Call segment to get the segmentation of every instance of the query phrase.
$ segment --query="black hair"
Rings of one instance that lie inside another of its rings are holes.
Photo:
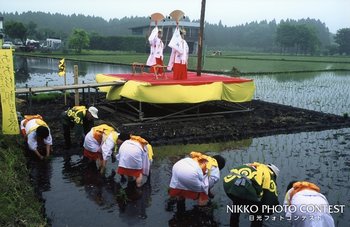
[[[293,181],[289,182],[289,183],[287,187],[286,192],[287,192],[292,188],[294,183],[298,182],[299,181]]]
[[[49,135],[49,131],[47,127],[43,126],[40,126],[36,129],[36,133],[38,137],[46,139],[44,138],[47,138]]]
[[[130,134],[127,133],[123,133],[121,132],[118,137],[118,139],[122,140],[123,141],[131,139],[130,138]]]
[[[226,162],[224,158],[220,155],[216,155],[212,156],[214,159],[216,159],[216,160],[218,164],[218,166],[220,170],[224,168]]]

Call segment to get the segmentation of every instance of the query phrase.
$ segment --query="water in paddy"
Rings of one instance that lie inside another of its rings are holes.
[[[101,178],[94,169],[81,162],[81,156],[54,157],[46,163],[34,163],[31,169],[34,183],[45,200],[45,211],[53,226],[213,226],[229,226],[229,216],[225,207],[231,203],[223,191],[221,180],[215,187],[215,197],[212,201],[212,212],[203,214],[194,207],[195,203],[188,200],[186,207],[187,211],[181,215],[171,206],[167,205],[167,190],[171,175],[172,165],[187,153],[193,150],[220,152],[227,160],[227,165],[222,171],[222,175],[227,175],[231,167],[254,161],[275,163],[281,170],[281,175],[278,179],[279,199],[282,203],[286,185],[292,180],[307,180],[317,183],[332,205],[346,205],[344,212],[332,214],[338,227],[347,226],[350,221],[350,185],[350,128],[345,129],[272,136],[252,139],[234,143],[168,146],[155,148],[156,155],[152,168],[151,183],[138,190],[119,183],[119,177]],[[256,99],[341,115],[349,113],[350,107],[349,97],[350,77],[349,72],[327,72],[283,75],[249,76],[255,80],[256,88]],[[58,59],[16,58],[16,87],[62,85],[64,80],[57,75]],[[75,63],[79,65],[79,82],[95,82],[95,75],[99,73],[123,73],[131,71],[130,67],[125,66],[67,61],[67,69],[72,68]],[[267,220],[267,226],[287,226],[286,220],[279,221],[283,214],[275,214],[276,221]],[[73,73],[67,70],[68,85],[73,82]],[[108,163],[108,175],[118,163]],[[241,216],[241,222],[248,227],[248,217]]]
[[[187,152],[194,150],[212,150],[213,154],[218,152],[227,159],[227,163],[222,172],[222,176],[227,175],[232,167],[245,163],[256,161],[264,163],[275,163],[281,171],[278,181],[279,200],[282,204],[287,184],[292,180],[307,180],[317,183],[332,205],[345,205],[344,213],[332,213],[336,226],[347,226],[350,221],[350,184],[350,129],[341,129],[324,131],[272,136],[227,143],[156,147],[154,149],[156,157],[152,166],[152,173],[150,183],[137,190],[132,186],[125,184],[121,184],[119,176],[108,178],[109,173],[117,167],[117,163],[108,163],[107,177],[101,177],[94,168],[82,162],[80,156],[54,157],[45,164],[35,165],[32,171],[34,181],[45,200],[45,207],[46,213],[53,226],[229,226],[229,216],[226,205],[230,205],[230,201],[223,191],[222,180],[214,187],[215,196],[212,202],[212,211],[198,212],[193,201],[186,201],[186,213],[178,214],[175,208],[167,203],[167,189],[170,181],[172,165]],[[270,219],[266,222],[267,226],[288,226],[287,222],[279,219],[284,218],[283,213],[274,214],[275,220]],[[248,216],[241,216],[242,226],[248,226]]]
[[[347,113],[350,114],[350,94],[349,90],[350,84],[350,72],[319,72],[315,73],[308,73],[286,74],[250,76],[255,81],[256,89],[255,98],[266,101],[312,110],[340,115]]]
[[[348,91],[350,86],[350,72],[317,72],[313,73],[308,73],[265,75],[250,76],[248,77],[254,79],[256,87],[255,99],[298,107],[313,110],[340,115],[350,112],[350,92]],[[16,81],[16,87],[25,87],[26,85],[30,87],[62,85],[64,82],[63,78],[57,75],[58,59],[15,57]],[[73,65],[78,65],[79,69],[79,83],[94,83],[96,74],[103,73],[131,73],[131,67],[118,65],[84,62],[80,62],[66,61],[67,75],[67,84],[72,84],[74,80],[73,77]]]

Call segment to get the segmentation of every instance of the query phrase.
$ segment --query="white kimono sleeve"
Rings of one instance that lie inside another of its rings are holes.
[[[49,128],[48,127],[49,133],[49,134],[44,140],[44,144],[48,145],[52,145],[53,144],[52,139],[51,133]]]
[[[183,48],[181,47],[181,43],[183,39],[182,38],[180,34],[180,32],[178,28],[176,28],[170,41],[168,45],[170,47],[173,49],[174,49],[181,54],[183,53]]]
[[[184,158],[175,163],[172,169],[172,175],[169,187],[176,189],[180,189],[187,190],[195,192],[203,192],[208,193],[208,184],[209,186],[208,179],[206,181],[202,171],[202,170],[197,162],[190,158]]]
[[[38,147],[37,140],[36,131],[35,131],[31,132],[31,133],[27,135],[27,141],[29,149],[33,151],[36,151]]]
[[[100,149],[100,145],[97,140],[93,137],[93,129],[91,129],[87,134],[84,139],[83,147],[87,150],[91,152],[98,152]]]
[[[152,31],[148,39],[150,46],[150,54],[147,60],[146,65],[151,66],[155,65],[156,63],[156,58],[155,54],[156,50],[156,44],[158,32],[158,27],[155,27]]]
[[[220,171],[218,167],[212,166],[210,172],[210,176],[208,176],[209,186],[209,188],[212,188],[214,185],[215,184],[220,180]]]
[[[148,176],[150,171],[150,167],[151,163],[148,157],[148,151],[147,146],[144,146],[144,151],[142,155],[142,167],[143,175]]]
[[[102,145],[101,148],[102,152],[103,160],[109,160],[107,159],[111,156],[115,146],[116,145],[114,141],[113,142],[112,134],[110,134],[106,140]]]

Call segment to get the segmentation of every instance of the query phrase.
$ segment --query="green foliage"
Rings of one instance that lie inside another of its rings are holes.
[[[127,37],[117,37],[115,36],[103,37],[95,34],[91,36],[90,49],[99,50],[110,50],[115,51],[113,50],[124,51],[134,51],[140,53],[144,53],[146,49],[146,39],[143,37],[135,37],[131,36]]]
[[[9,22],[5,22],[4,29],[6,35],[13,39],[15,39],[17,38],[22,40],[23,42],[26,38],[27,28],[25,27],[23,23],[19,22],[11,21],[7,21]]]
[[[269,22],[265,20],[258,22],[252,22],[232,27],[224,25],[220,22],[217,24],[212,24],[206,23],[205,28],[205,44],[209,49],[216,50],[240,50],[260,52],[277,52],[279,49],[275,42],[276,33],[278,24],[288,23],[292,25],[305,25],[308,27],[312,27],[317,38],[320,42],[320,46],[313,49],[319,52],[328,53],[325,49],[330,46],[330,34],[328,29],[325,24],[318,20],[306,18],[306,19],[281,21],[279,22],[273,20]],[[9,13],[0,13],[0,16],[4,16],[5,21],[15,20],[26,24],[29,20],[37,25],[36,39],[42,40],[51,37],[58,37],[65,41],[66,37],[77,27],[85,30],[89,33],[97,34],[102,37],[131,36],[131,27],[149,26],[149,18],[145,17],[125,17],[121,19],[112,19],[107,21],[100,17],[77,15],[75,14],[67,16],[62,14],[54,14],[38,12],[27,12],[19,14]],[[137,47],[136,49],[141,49],[144,47]],[[311,52],[312,48],[307,51]]]
[[[299,25],[295,28],[297,28],[296,39],[297,51],[305,55],[308,54],[314,54],[320,42],[317,37],[314,29],[313,28],[306,25]]]
[[[274,38],[276,31],[276,21],[274,20],[270,22],[264,20],[260,22],[253,22],[242,25],[230,27],[224,26],[219,21],[219,24],[211,24],[207,23],[205,26],[205,44],[211,49],[231,49],[236,48],[240,50],[244,49],[251,48],[262,51],[270,51],[274,49]]]
[[[72,33],[69,38],[69,46],[74,49],[76,53],[81,53],[82,49],[85,48],[89,47],[90,41],[88,34],[85,30],[81,29],[74,29]]]
[[[337,31],[335,38],[335,42],[339,45],[339,53],[341,54],[346,53],[344,54],[350,55],[350,28],[345,28]]]
[[[350,58],[343,56],[303,56],[271,54],[239,52],[229,52],[221,56],[206,56],[205,61],[204,70],[214,71],[216,73],[223,73],[232,74],[232,68],[234,67],[243,75],[248,73],[250,74],[294,72],[298,69],[298,72],[323,71],[339,71],[350,70]],[[130,65],[134,62],[146,62],[149,54],[137,54],[133,52],[84,50],[83,49],[82,54],[64,54],[59,52],[50,54],[42,53],[30,53],[30,56],[57,58],[64,58],[75,61],[83,61]],[[196,70],[197,56],[190,56],[189,61],[189,70]],[[164,59],[165,64],[169,61],[169,54],[165,54]],[[28,55],[25,53],[15,52],[16,55]]]
[[[47,101],[54,100],[63,96],[65,94],[54,92],[50,92],[52,93],[39,93],[33,96],[32,95],[32,100],[35,101],[39,101],[37,102],[43,101]]]
[[[36,38],[37,32],[37,24],[33,23],[35,22],[30,21],[26,26],[27,30],[27,37],[32,39]]]
[[[276,38],[276,42],[280,45],[282,53],[286,53],[305,54],[303,55],[310,54],[314,54],[320,44],[320,42],[313,27],[308,26],[304,24],[300,25],[296,25],[289,23],[282,23],[277,27]]]
[[[184,156],[188,155],[191,151],[200,151],[204,153],[208,153],[210,155],[209,151],[212,152],[216,152],[227,149],[228,148],[235,148],[239,149],[248,147],[252,144],[252,139],[246,139],[244,140],[237,141],[223,142],[218,143],[202,144],[195,144],[179,145],[175,145],[161,146],[157,147],[157,153],[155,156],[159,159],[163,159],[167,157],[173,157]]]
[[[294,34],[296,34],[296,27],[292,25],[287,23],[283,23],[278,26],[276,36],[276,42],[282,46],[282,48],[290,48],[294,47],[296,41],[295,38]]]
[[[1,172],[0,177],[0,226],[46,226],[47,224],[41,212],[42,210],[42,205],[35,196],[33,189],[30,184],[29,173],[26,165],[26,161],[18,142],[19,137],[9,136],[4,136],[0,133],[0,168]]]
[[[121,203],[125,204],[129,201],[130,201],[125,190],[126,189],[121,188],[116,195],[116,199]]]

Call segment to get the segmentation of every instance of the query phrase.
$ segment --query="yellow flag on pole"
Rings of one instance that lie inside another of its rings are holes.
[[[64,58],[60,60],[59,63],[58,67],[59,73],[58,71],[59,76],[64,76],[65,74],[66,69],[65,64],[65,60]]]

